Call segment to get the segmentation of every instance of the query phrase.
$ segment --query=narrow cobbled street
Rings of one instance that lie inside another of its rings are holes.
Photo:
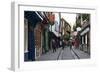
[[[44,54],[37,59],[38,61],[41,60],[39,61],[52,60],[65,60],[78,59],[86,59],[90,58],[89,54],[86,53],[78,49],[73,48],[71,49],[68,47],[63,48],[65,49],[59,48],[55,51],[57,52],[54,52],[51,50],[45,54]]]

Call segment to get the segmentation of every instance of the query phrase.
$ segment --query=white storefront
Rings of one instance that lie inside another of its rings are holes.
[[[87,27],[83,29],[80,33],[81,39],[82,50],[86,52],[90,53],[90,27],[88,25]]]

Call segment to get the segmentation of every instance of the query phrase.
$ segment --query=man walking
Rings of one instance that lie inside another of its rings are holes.
[[[63,39],[62,44],[62,48],[64,51],[65,44]]]

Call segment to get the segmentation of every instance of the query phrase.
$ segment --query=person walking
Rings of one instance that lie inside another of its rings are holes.
[[[72,40],[72,47],[73,49],[75,45],[75,41],[73,40]]]
[[[54,39],[52,39],[52,46],[53,52],[56,52],[56,43]]]
[[[69,45],[71,51],[72,48],[72,42],[73,41],[69,40]]]
[[[64,51],[65,44],[63,39],[62,44],[62,48]]]

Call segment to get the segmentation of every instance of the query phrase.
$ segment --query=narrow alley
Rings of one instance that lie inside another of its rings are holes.
[[[24,38],[24,61],[39,61],[56,60],[63,60],[80,59],[89,59],[91,55],[90,49],[91,51],[90,44],[90,14],[78,13],[70,13],[58,12],[54,12],[36,11],[24,11],[24,33],[25,31]]]

